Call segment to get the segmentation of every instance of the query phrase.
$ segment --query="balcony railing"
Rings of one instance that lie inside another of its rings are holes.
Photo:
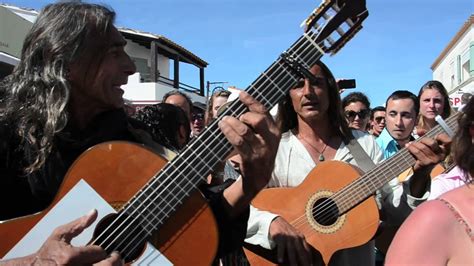
[[[186,91],[187,92],[200,94],[200,90],[197,88],[187,84],[180,82],[179,81],[179,85],[177,89]],[[174,88],[174,80],[161,76],[160,75],[157,82],[171,87]],[[141,83],[148,82],[153,82],[151,78],[151,74],[149,73],[140,73],[140,81]]]

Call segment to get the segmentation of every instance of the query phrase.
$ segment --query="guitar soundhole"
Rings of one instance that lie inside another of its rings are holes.
[[[109,254],[114,251],[118,251],[125,263],[130,263],[136,260],[142,253],[145,248],[146,240],[147,235],[143,227],[138,224],[138,222],[126,215],[111,214],[105,217],[100,221],[95,229],[93,236],[94,236],[92,244],[101,246]]]
[[[325,226],[329,226],[335,224],[339,216],[339,211],[337,206],[334,201],[328,198],[321,198],[317,200],[313,206],[312,210],[312,214],[315,221],[321,225]]]

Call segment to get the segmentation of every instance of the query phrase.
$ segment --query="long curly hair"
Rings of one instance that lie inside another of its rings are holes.
[[[328,93],[329,105],[328,112],[331,129],[347,144],[353,137],[343,113],[342,105],[338,87],[335,79],[332,73],[326,65],[323,62],[319,61],[314,64],[320,66],[326,78],[326,81],[328,85]],[[278,126],[281,132],[283,133],[289,130],[294,129],[298,126],[298,122],[297,115],[293,107],[290,95],[288,91],[284,99],[279,103],[278,114],[276,120]]]
[[[153,138],[157,143],[175,151],[179,151],[182,147],[178,140],[179,131],[181,126],[184,126],[186,139],[185,144],[189,141],[191,130],[189,121],[184,111],[180,107],[166,103],[160,103],[152,105],[146,106],[138,111],[133,117],[145,124],[149,129]]]
[[[113,25],[115,14],[111,9],[100,5],[84,3],[76,1],[51,4],[43,8],[25,39],[22,50],[21,61],[12,74],[2,82],[0,90],[5,98],[5,102],[0,110],[2,124],[9,126],[13,134],[19,137],[20,143],[18,150],[25,154],[26,163],[24,173],[29,174],[41,168],[52,149],[54,136],[64,128],[68,121],[67,105],[69,100],[71,88],[68,79],[68,69],[71,64],[83,59],[86,54],[96,53],[97,58],[101,51],[88,49],[92,43],[101,40],[105,42],[104,37]]]

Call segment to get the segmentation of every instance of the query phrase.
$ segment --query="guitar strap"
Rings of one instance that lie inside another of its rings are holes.
[[[361,170],[365,173],[369,171],[373,168],[375,167],[375,165],[371,158],[368,155],[363,149],[359,143],[355,138],[352,138],[348,144],[347,146],[350,152],[353,156],[357,164]]]

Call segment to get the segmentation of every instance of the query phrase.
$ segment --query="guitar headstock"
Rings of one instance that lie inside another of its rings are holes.
[[[368,16],[368,11],[366,8],[366,0],[324,0],[322,4],[312,12],[308,18],[303,23],[306,25],[305,32],[313,32],[316,36],[316,41],[325,53],[329,53],[333,55],[339,51],[362,27],[362,23]]]

